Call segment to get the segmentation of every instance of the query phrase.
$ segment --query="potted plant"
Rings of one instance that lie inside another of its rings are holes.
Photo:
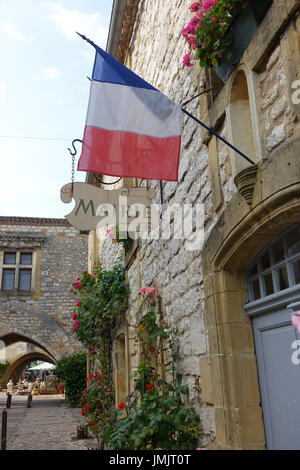
[[[39,394],[42,395],[46,393],[45,386],[45,384],[41,383],[38,388]]]
[[[193,66],[192,60],[199,61],[200,67],[213,67],[221,79],[225,82],[229,77],[234,67],[239,63],[240,59],[271,4],[273,0],[204,0],[202,4],[198,2],[193,3],[190,8],[194,15],[186,27],[183,29],[182,34],[196,55],[192,58],[190,54],[186,54],[183,59],[184,65],[188,67]]]
[[[87,439],[88,437],[88,425],[86,424],[82,424],[78,426],[77,427],[77,439],[81,440],[82,439]]]

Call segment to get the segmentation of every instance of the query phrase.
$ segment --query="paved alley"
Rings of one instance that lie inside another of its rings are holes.
[[[66,405],[64,400],[63,395],[44,395],[33,397],[32,408],[27,408],[27,396],[12,396],[12,407],[8,410],[8,429],[7,450],[88,450],[88,448],[96,447],[96,443],[93,439],[83,440],[71,440],[71,436],[76,436],[77,429],[77,425],[81,423],[81,417],[80,410],[71,408]],[[4,393],[0,393],[0,405],[1,415],[6,403],[6,397]]]

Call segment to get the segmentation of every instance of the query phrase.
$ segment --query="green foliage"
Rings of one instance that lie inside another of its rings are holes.
[[[114,328],[117,317],[125,311],[128,297],[129,297],[129,286],[126,280],[123,265],[119,264],[109,271],[105,270],[100,266],[95,266],[93,275],[83,271],[82,278],[73,284],[74,293],[78,298],[74,328],[78,337],[84,344],[89,349],[95,348],[99,342],[99,338],[110,337],[110,332]]]
[[[195,449],[197,440],[201,432],[199,428],[200,419],[193,407],[185,405],[184,401],[188,399],[188,386],[182,385],[181,378],[176,372],[175,363],[178,357],[173,335],[159,322],[157,310],[160,299],[154,288],[148,290],[144,289],[145,297],[141,310],[145,313],[142,321],[138,328],[138,338],[142,347],[142,359],[135,374],[135,389],[127,398],[125,403],[120,403],[118,409],[113,412],[110,420],[105,427],[104,439],[108,449],[113,450],[150,450],[154,449],[175,450]],[[171,356],[170,362],[165,364],[166,372],[171,377],[169,381],[164,380],[161,375],[153,366],[153,362],[157,361],[161,349],[162,341],[167,342]]]
[[[57,361],[55,372],[58,381],[64,382],[66,398],[70,405],[74,407],[78,405],[78,397],[82,392],[85,387],[86,370],[87,356],[86,352],[80,352],[73,355],[65,357]]]
[[[7,368],[9,367],[10,363],[8,362],[3,362],[5,363],[0,363],[0,379],[3,376]]]
[[[90,429],[97,438],[103,433],[103,429],[111,415],[111,411],[114,407],[114,396],[111,365],[111,331],[115,326],[116,320],[126,309],[130,290],[125,275],[124,268],[120,263],[109,270],[105,270],[100,266],[95,265],[93,274],[83,272],[81,277],[73,285],[74,293],[77,297],[76,312],[73,318],[75,320],[74,329],[79,339],[92,354],[93,360],[92,371],[96,366],[99,370],[87,377],[87,387],[83,390],[79,404],[82,408],[82,415],[87,418]]]

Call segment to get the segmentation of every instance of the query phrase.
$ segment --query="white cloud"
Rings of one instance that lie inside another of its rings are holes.
[[[48,80],[55,80],[61,77],[62,74],[61,73],[60,69],[57,67],[49,67],[43,69],[42,74],[43,79]]]
[[[14,23],[5,23],[1,25],[1,30],[2,32],[10,37],[19,41],[26,41],[27,39],[24,34],[19,31],[17,25]]]
[[[104,24],[104,20],[100,14],[101,13],[85,13],[78,10],[70,10],[65,8],[62,2],[54,2],[44,1],[43,4],[46,7],[52,12],[50,16],[51,19],[55,24],[57,28],[68,41],[73,41],[77,39],[76,31],[88,37],[98,45],[105,48],[108,32],[108,28]]]

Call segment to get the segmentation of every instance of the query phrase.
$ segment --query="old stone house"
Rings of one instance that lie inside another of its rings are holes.
[[[10,361],[10,367],[6,371],[2,379],[4,385],[10,377],[18,378],[26,365],[35,360],[42,360],[53,363],[63,356],[71,354],[81,349],[81,345],[74,336],[72,329],[72,314],[74,310],[74,298],[70,290],[71,285],[82,270],[87,269],[88,237],[69,225],[67,221],[63,219],[31,218],[23,217],[0,217],[0,339],[4,344],[7,351],[6,360]]]
[[[291,324],[291,315],[300,301],[300,164],[300,105],[294,94],[300,77],[300,2],[296,0],[273,0],[240,60],[224,84],[212,69],[202,69],[197,65],[188,69],[182,66],[182,56],[188,51],[180,32],[189,19],[189,2],[185,0],[114,0],[107,51],[176,102],[183,103],[205,89],[213,90],[191,102],[187,109],[249,156],[257,165],[250,165],[216,138],[185,116],[178,183],[163,182],[163,192],[165,204],[204,204],[205,243],[201,251],[187,251],[184,242],[173,238],[169,240],[138,241],[128,251],[108,241],[99,243],[95,232],[90,234],[91,258],[109,268],[122,253],[131,289],[131,296],[126,316],[113,333],[117,401],[131,391],[130,372],[137,366],[137,353],[133,343],[131,325],[135,322],[138,309],[138,290],[156,280],[161,293],[168,323],[179,328],[180,354],[177,369],[192,391],[195,378],[200,377],[201,395],[197,405],[204,431],[203,444],[212,449],[299,449],[300,435],[300,377],[297,362],[290,359],[297,346],[297,336]],[[160,203],[159,182],[127,180],[123,184],[147,184],[157,190],[156,203]],[[99,177],[89,173],[87,181],[99,186]]]

